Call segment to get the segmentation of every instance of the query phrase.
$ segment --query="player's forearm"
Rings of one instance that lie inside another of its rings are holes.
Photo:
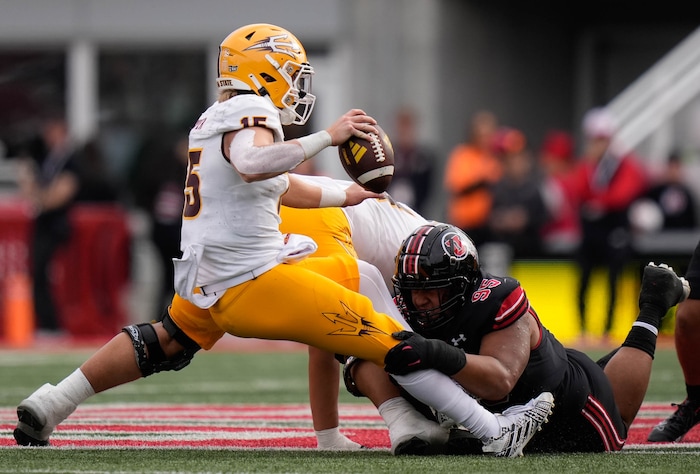
[[[256,140],[256,131],[252,129],[245,129],[236,133],[231,141],[229,149],[229,159],[237,171],[246,182],[252,182],[267,179],[287,172],[293,169],[306,159],[305,151],[297,141],[259,144]]]
[[[492,357],[470,354],[468,354],[468,363],[457,373],[451,377],[470,393],[479,398],[492,401],[504,399],[511,392],[517,381],[517,377],[510,373],[502,364]]]

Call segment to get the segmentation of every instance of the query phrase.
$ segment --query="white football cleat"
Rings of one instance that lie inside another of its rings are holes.
[[[526,404],[510,407],[501,414],[497,416],[501,425],[501,434],[484,442],[483,452],[499,457],[515,457],[522,456],[523,449],[530,440],[548,419],[554,405],[553,395],[549,392],[544,392]]]

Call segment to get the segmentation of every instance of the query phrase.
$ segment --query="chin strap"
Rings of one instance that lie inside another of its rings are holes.
[[[250,73],[248,76],[255,86],[257,95],[258,95],[262,97],[269,96],[269,93],[265,87],[261,85],[257,78],[254,74]]]

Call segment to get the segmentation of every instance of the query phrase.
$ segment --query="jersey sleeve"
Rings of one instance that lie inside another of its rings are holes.
[[[491,330],[495,331],[508,327],[529,311],[530,307],[529,301],[524,290],[518,281],[512,278],[488,276],[481,281],[478,289],[471,295],[472,302],[486,321],[491,321]]]
[[[517,286],[509,295],[504,299],[496,316],[494,319],[494,330],[502,329],[512,324],[525,314],[527,314],[530,307],[529,301],[524,290],[521,286]]]
[[[250,127],[264,127],[273,131],[276,141],[283,141],[284,138],[279,111],[268,99],[254,95],[240,95],[223,102],[214,104],[208,111],[204,113],[191,133],[196,136],[203,137],[211,136],[239,130]]]

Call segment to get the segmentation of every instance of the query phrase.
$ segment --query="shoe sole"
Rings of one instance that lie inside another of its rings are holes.
[[[652,273],[656,273],[655,277],[664,275],[673,277],[680,282],[682,290],[681,294],[677,301],[670,306],[672,307],[686,300],[689,296],[690,292],[690,288],[689,284],[685,278],[678,275],[673,269],[673,268],[663,263],[657,265],[650,261],[644,269],[644,274],[645,276],[648,272],[651,278]]]
[[[424,440],[417,437],[414,437],[409,439],[398,444],[394,450],[393,454],[397,456],[406,455],[424,455],[429,453],[431,447],[430,443]]]
[[[445,446],[444,454],[449,455],[482,455],[484,454],[482,450],[483,445],[481,441],[471,435],[460,429],[450,429],[450,436]]]
[[[647,439],[648,442],[653,443],[661,443],[666,442],[670,443],[675,442],[680,442],[682,439],[684,435],[681,435],[673,439],[670,439],[666,437],[662,438],[664,439],[654,437],[650,435]]]
[[[18,426],[13,432],[13,435],[15,439],[17,444],[23,446],[29,446],[44,447],[49,446],[49,442],[47,441],[38,440],[22,431]]]
[[[27,407],[20,406],[17,410],[18,424],[13,433],[13,435],[18,445],[27,446],[49,446],[50,444],[48,440],[41,440],[26,431],[32,431],[36,433],[40,432],[44,426]]]

